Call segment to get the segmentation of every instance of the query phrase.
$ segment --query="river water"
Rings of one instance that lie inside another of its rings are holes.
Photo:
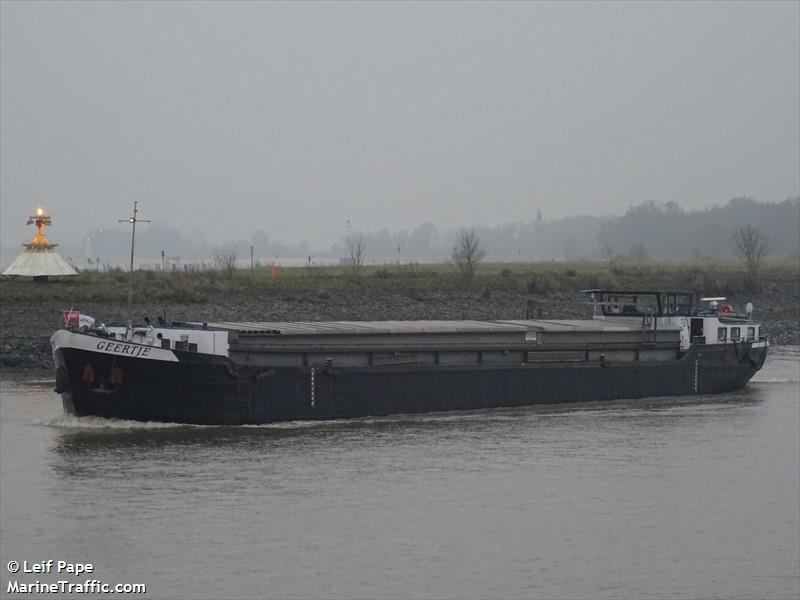
[[[0,543],[2,596],[17,596],[8,585],[59,581],[83,583],[87,575],[23,572],[46,560],[93,564],[92,579],[111,584],[146,584],[148,598],[351,597],[474,598],[799,598],[800,586],[800,349],[774,347],[765,367],[747,388],[732,394],[320,423],[297,423],[252,427],[207,427],[154,425],[63,417],[50,373],[4,373],[0,390]],[[8,562],[17,560],[21,571],[10,574]]]

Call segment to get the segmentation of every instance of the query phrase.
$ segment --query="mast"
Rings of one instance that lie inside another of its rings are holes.
[[[138,207],[138,201],[134,201],[133,215],[127,219],[119,220],[120,224],[126,222],[132,224],[131,247],[130,269],[129,280],[129,287],[127,304],[128,320],[128,336],[132,335],[132,305],[134,281],[134,258],[135,240],[136,222],[142,222],[149,223],[151,220],[137,219]]]

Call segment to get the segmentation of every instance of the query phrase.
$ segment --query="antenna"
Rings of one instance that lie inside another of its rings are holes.
[[[142,222],[149,223],[151,220],[137,219],[138,207],[138,201],[134,201],[133,215],[127,219],[117,220],[121,223],[129,223],[132,225],[131,248],[130,273],[129,280],[129,287],[127,308],[128,310],[128,337],[132,336],[132,309],[133,287],[134,250],[135,246],[135,240],[136,222]]]

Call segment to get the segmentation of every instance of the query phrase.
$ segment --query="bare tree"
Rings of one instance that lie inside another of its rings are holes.
[[[606,218],[601,224],[598,236],[598,243],[601,256],[608,262],[611,269],[623,260],[623,253],[620,247],[621,236],[616,230],[615,224]]]
[[[471,282],[479,263],[486,257],[486,252],[481,246],[479,237],[475,230],[462,228],[456,233],[456,243],[452,250],[451,257],[452,262],[462,275],[466,282]]]
[[[345,244],[347,249],[349,262],[352,267],[355,274],[358,274],[364,262],[366,247],[366,240],[363,234],[359,232],[355,232],[348,235],[345,239]]]
[[[601,254],[604,259],[608,261],[610,267],[613,267],[622,261],[622,254],[618,252],[613,238],[601,235],[599,242]]]
[[[732,235],[731,244],[736,255],[745,263],[750,277],[754,279],[761,263],[769,252],[769,239],[756,227],[751,225],[747,225],[736,228]]]
[[[215,269],[223,272],[227,278],[233,277],[232,276],[236,266],[236,248],[224,247],[218,249],[214,254],[214,261]]]
[[[644,244],[640,243],[634,243],[630,248],[628,253],[628,257],[634,262],[640,263],[646,262],[651,258],[647,249]]]

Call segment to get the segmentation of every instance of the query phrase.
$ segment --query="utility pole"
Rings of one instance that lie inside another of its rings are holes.
[[[149,223],[151,220],[137,219],[138,207],[138,201],[134,201],[133,215],[127,219],[121,220],[117,220],[121,223],[129,222],[132,226],[131,247],[130,271],[129,288],[127,309],[128,307],[128,337],[132,337],[132,310],[133,288],[134,251],[135,245],[135,240],[136,222],[142,222]]]

